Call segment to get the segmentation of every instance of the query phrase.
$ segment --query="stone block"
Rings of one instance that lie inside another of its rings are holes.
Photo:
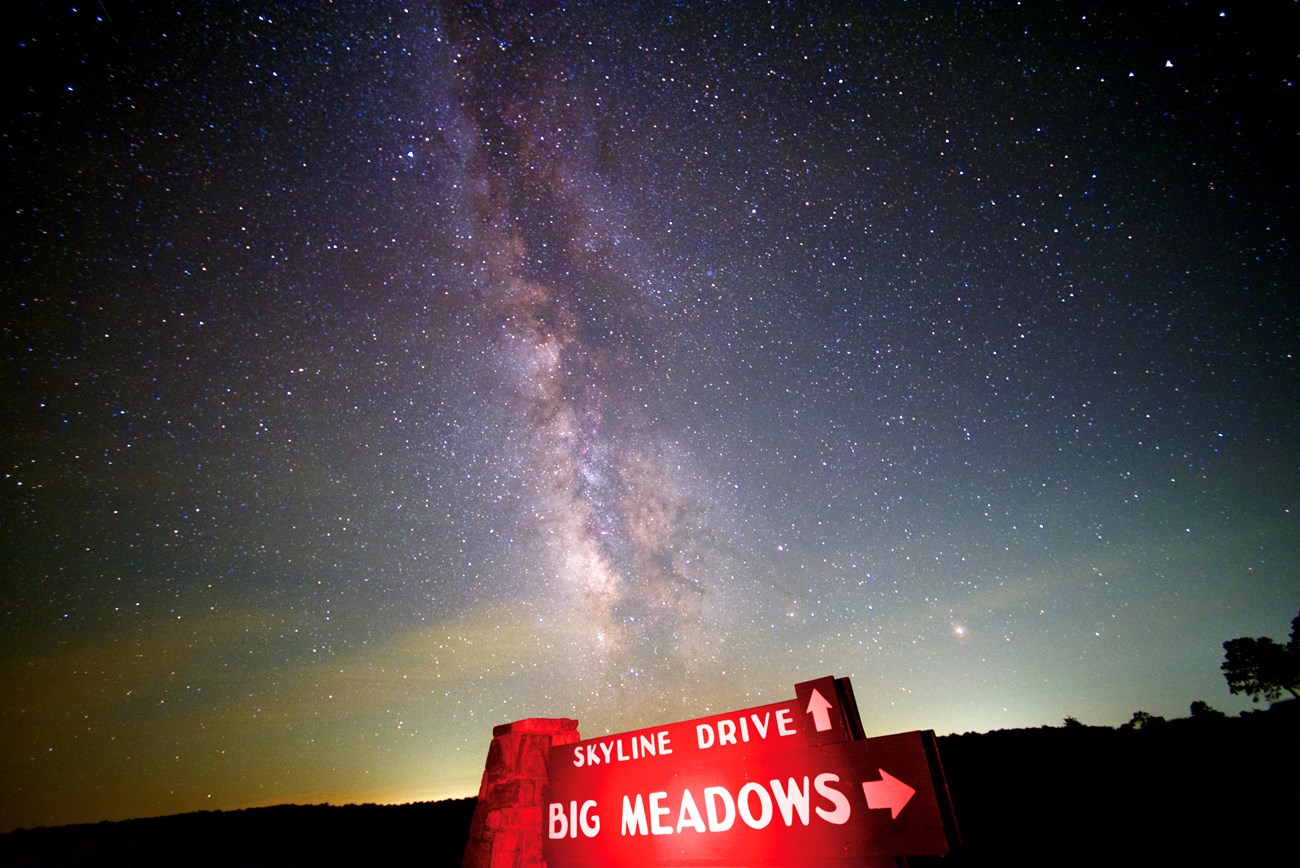
[[[580,740],[577,721],[570,719],[529,718],[495,727],[479,792],[480,796],[471,825],[471,836],[462,861],[463,868],[543,868],[544,807],[542,799],[547,777],[547,757],[552,745],[572,743]]]

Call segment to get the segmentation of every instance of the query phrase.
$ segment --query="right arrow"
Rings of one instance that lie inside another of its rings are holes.
[[[864,782],[862,786],[869,809],[883,809],[887,808],[891,810],[891,819],[895,819],[916,791],[911,787],[881,769],[877,769],[882,779],[874,782]]]
[[[832,725],[829,712],[832,704],[822,696],[818,690],[813,689],[806,711],[812,714],[814,719],[815,730],[821,732],[830,729]]]

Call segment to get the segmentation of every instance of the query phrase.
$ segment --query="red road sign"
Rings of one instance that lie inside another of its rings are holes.
[[[550,751],[544,838],[545,855],[551,865],[808,865],[879,856],[946,854],[955,833],[932,733],[916,732],[870,739],[852,738],[860,730],[847,681],[828,678],[796,686],[796,700],[566,745]]]

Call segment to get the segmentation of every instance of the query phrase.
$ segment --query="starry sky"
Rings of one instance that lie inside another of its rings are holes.
[[[493,725],[529,716],[575,716],[587,737],[786,699],[800,680],[849,675],[869,734],[1126,722],[1136,710],[1181,717],[1194,699],[1234,714],[1251,703],[1226,691],[1221,643],[1241,635],[1284,638],[1300,603],[1297,402],[1297,55],[1300,9],[1284,0],[1170,3],[855,2],[127,3],[24,4],[7,29],[14,73],[0,131],[4,184],[0,550],[0,828],[297,802],[411,801],[475,793]]]

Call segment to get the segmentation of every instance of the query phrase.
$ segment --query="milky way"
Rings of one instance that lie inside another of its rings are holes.
[[[467,262],[482,266],[473,283],[475,337],[485,342],[492,374],[487,391],[499,410],[490,427],[505,433],[498,446],[510,463],[509,476],[518,496],[516,526],[529,537],[521,592],[559,607],[552,616],[576,619],[581,633],[570,656],[607,687],[667,665],[679,673],[696,656],[706,588],[698,501],[648,411],[664,329],[634,278],[618,271],[624,232],[599,190],[607,142],[588,140],[600,111],[545,48],[536,48],[527,20],[469,13],[452,30],[456,115],[447,130],[459,172],[454,207],[469,216],[459,234]]]
[[[1192,700],[1239,711],[1218,670],[1227,638],[1283,634],[1300,605],[1296,492],[1296,59],[1270,36],[1297,30],[1295,4],[1034,7],[990,4],[102,4],[23,12],[12,30],[20,74],[3,120],[6,218],[0,608],[0,828],[291,801],[411,800],[473,793],[493,725],[528,716],[575,716],[588,737],[787,698],[794,683],[824,675],[851,676],[867,731],[963,731],[1185,713]]]

